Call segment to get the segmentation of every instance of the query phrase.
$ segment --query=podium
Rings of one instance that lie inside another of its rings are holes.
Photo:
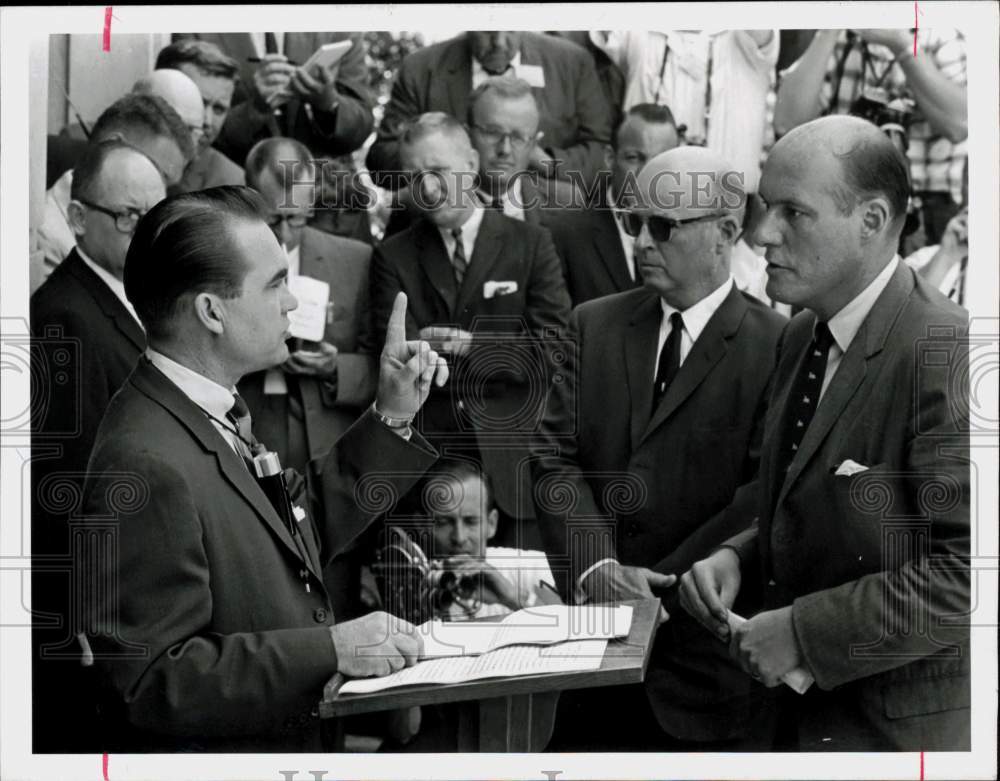
[[[624,601],[633,607],[632,623],[627,637],[609,641],[598,670],[497,678],[442,685],[421,685],[364,694],[341,694],[336,692],[343,677],[335,676],[326,686],[318,709],[322,719],[435,704],[456,703],[460,710],[458,744],[461,752],[538,752],[544,749],[552,734],[558,692],[565,690],[640,683],[644,678],[656,631],[660,599]]]

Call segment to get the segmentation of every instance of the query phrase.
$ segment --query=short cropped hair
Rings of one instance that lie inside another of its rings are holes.
[[[185,295],[211,291],[223,298],[235,298],[241,293],[246,270],[234,257],[229,228],[237,221],[263,222],[266,208],[260,195],[248,187],[222,186],[168,197],[155,206],[140,220],[127,253],[123,277],[126,294],[150,338],[164,338],[170,336],[172,321]]]
[[[82,156],[73,169],[73,174],[70,195],[72,200],[93,200],[95,188],[106,161],[111,155],[118,151],[127,150],[144,157],[143,153],[123,141],[113,138],[102,141],[91,142],[87,145]]]
[[[668,125],[677,130],[677,125],[673,114],[669,107],[663,104],[639,103],[629,109],[615,130],[613,139],[616,147],[618,143],[618,135],[622,126],[632,117],[637,117],[650,124]]]
[[[908,162],[888,137],[882,132],[859,137],[857,141],[845,151],[833,154],[840,161],[843,180],[842,184],[833,187],[831,193],[838,206],[844,214],[849,214],[861,200],[882,196],[889,202],[892,222],[902,222],[907,212],[910,184]]]
[[[400,128],[399,137],[399,144],[403,146],[412,144],[426,137],[436,133],[442,133],[457,134],[465,138],[467,144],[472,146],[466,128],[455,117],[444,112],[435,111],[425,113],[404,122]]]
[[[247,185],[258,190],[263,173],[268,172],[287,187],[293,184],[315,183],[316,173],[313,155],[305,145],[295,139],[282,137],[275,137],[261,140],[253,146],[247,156],[244,167]],[[293,181],[285,181],[289,173]]]
[[[478,480],[482,482],[486,512],[492,511],[496,507],[492,480],[487,472],[476,461],[450,457],[445,457],[438,460],[424,478],[419,494],[425,513],[431,509],[427,505],[433,503],[435,498],[443,489],[437,487],[446,481],[461,482],[469,478]]]
[[[195,149],[189,130],[177,112],[163,99],[154,95],[130,93],[117,100],[100,115],[92,129],[91,138],[100,141],[116,135],[127,141],[133,141],[135,137],[161,136],[169,138],[175,142],[186,160],[194,159]]]
[[[535,101],[531,86],[526,80],[509,76],[493,76],[488,78],[476,87],[469,96],[467,115],[467,122],[470,127],[474,122],[474,112],[479,100],[487,93],[495,93],[503,98],[513,100],[529,97]]]
[[[155,69],[179,69],[179,65],[190,64],[206,75],[235,80],[239,71],[239,66],[235,59],[227,55],[216,45],[210,42],[193,39],[182,39],[167,46],[160,51],[156,60]]]

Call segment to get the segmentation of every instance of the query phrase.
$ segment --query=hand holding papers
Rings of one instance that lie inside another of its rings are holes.
[[[410,685],[455,683],[486,678],[594,670],[600,667],[608,639],[626,636],[631,625],[632,609],[629,605],[616,607],[547,605],[515,612],[500,622],[427,622],[417,629],[424,642],[423,660],[415,666],[381,678],[349,681],[339,690],[343,694],[357,694]]]
[[[799,694],[804,694],[814,682],[813,676],[803,668],[799,667],[790,671],[783,676],[781,680],[787,685]],[[747,623],[748,620],[730,611],[728,613],[728,620],[730,631],[734,634],[739,627]]]

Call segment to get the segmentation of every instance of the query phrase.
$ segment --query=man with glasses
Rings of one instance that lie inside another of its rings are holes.
[[[161,173],[145,155],[117,140],[91,145],[74,171],[68,214],[77,244],[30,300],[31,329],[43,352],[45,343],[72,344],[61,361],[55,355],[53,364],[38,362],[54,371],[43,390],[47,404],[33,406],[33,482],[32,551],[37,561],[66,555],[70,552],[68,518],[76,508],[60,507],[56,495],[70,483],[78,490],[99,425],[111,399],[133,369],[147,340],[124,290],[122,277],[126,254],[139,218],[166,195]],[[36,571],[33,578],[33,610],[58,615],[63,624],[53,629],[34,628],[35,750],[40,751],[76,751],[88,749],[73,741],[85,740],[90,722],[85,706],[87,681],[72,634],[78,628],[69,612],[69,578],[58,573],[40,574]],[[38,652],[42,643],[52,644],[45,657]]]
[[[622,212],[624,229],[636,238],[636,261],[644,287],[588,302],[574,309],[569,328],[570,358],[550,392],[533,471],[539,523],[553,572],[570,574],[561,584],[567,599],[601,602],[661,596],[671,615],[658,634],[645,684],[562,697],[552,750],[747,750],[759,747],[757,729],[764,720],[758,712],[763,688],[743,674],[720,643],[707,641],[698,624],[674,608],[676,576],[738,528],[721,512],[756,474],[765,395],[784,318],[737,289],[730,272],[731,252],[740,235],[745,198],[737,171],[708,148],[683,146],[654,156],[641,170],[635,182],[633,206]],[[596,707],[617,714],[613,724],[592,718]],[[577,497],[573,507],[545,500],[567,494]]]
[[[635,177],[648,160],[678,145],[679,135],[673,115],[667,105],[639,104],[630,109],[613,136],[613,145],[605,148],[605,173],[610,175],[598,179],[594,190],[584,195],[584,200],[568,209],[547,210],[543,218],[552,235],[557,251],[562,259],[569,293],[574,305],[603,296],[626,291],[644,283],[636,262],[635,237],[624,230],[618,209],[629,206],[635,194]]]

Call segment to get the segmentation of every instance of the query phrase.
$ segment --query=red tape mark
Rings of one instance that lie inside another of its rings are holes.
[[[111,32],[112,6],[107,6],[105,9],[105,15],[103,31],[103,51],[108,52],[111,48]]]
[[[914,24],[913,52],[913,56],[917,57],[918,50],[917,46],[918,22],[918,15],[919,13],[917,0],[915,0],[914,5],[914,18],[915,26]]]
[[[925,776],[924,767],[924,753],[922,750],[920,753],[920,781],[924,781]]]
[[[106,753],[104,753],[102,763],[103,781],[109,781],[108,771],[109,763],[109,755]]]

